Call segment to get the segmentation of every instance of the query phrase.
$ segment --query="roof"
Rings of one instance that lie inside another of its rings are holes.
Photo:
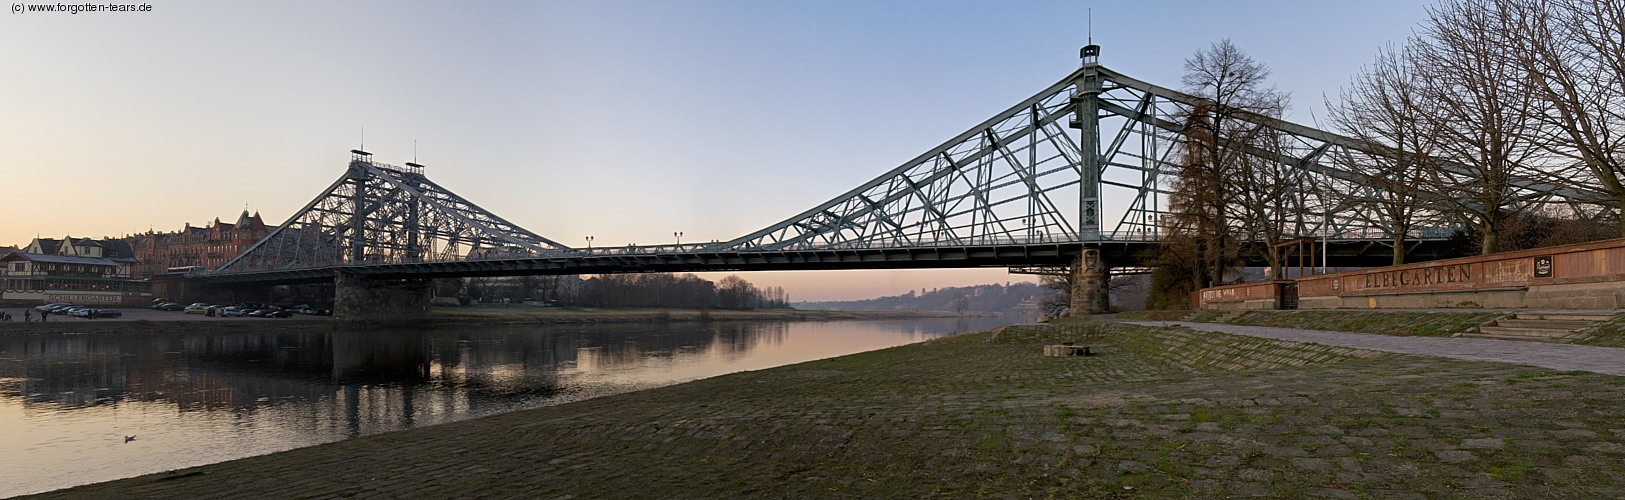
[[[245,209],[239,217],[234,225],[237,227],[253,230],[265,230],[267,227],[260,215],[256,210],[252,215]]]
[[[129,241],[116,239],[104,239],[99,244],[104,247],[103,257],[117,260],[123,258],[134,258],[134,251]]]
[[[23,260],[38,262],[115,266],[120,263],[112,259],[66,256],[47,254],[39,254],[19,252],[13,252],[0,258],[0,260],[12,261]]]
[[[54,254],[59,251],[60,241],[48,238],[35,238],[34,242],[39,244],[41,254]]]

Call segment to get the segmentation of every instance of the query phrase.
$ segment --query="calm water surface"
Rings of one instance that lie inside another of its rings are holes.
[[[1028,318],[996,318],[812,322],[726,322],[703,325],[606,325],[586,327],[471,327],[458,329],[155,334],[76,334],[0,336],[0,497],[47,491],[70,486],[193,466],[340,440],[361,435],[460,420],[747,370],[754,370],[916,342],[948,334],[986,329]]]

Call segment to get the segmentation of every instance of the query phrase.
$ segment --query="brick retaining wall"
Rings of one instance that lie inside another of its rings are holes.
[[[1439,308],[1443,307],[1496,308],[1609,309],[1625,307],[1625,238],[1605,241],[1367,269],[1296,279],[1300,309],[1349,308]],[[1203,289],[1198,295],[1202,309],[1271,309],[1279,307],[1271,300],[1283,282],[1256,282]]]

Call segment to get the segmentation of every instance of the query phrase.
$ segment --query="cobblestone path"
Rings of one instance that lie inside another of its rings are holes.
[[[1466,360],[1507,362],[1563,370],[1575,370],[1625,376],[1625,348],[1486,339],[1434,337],[1406,337],[1385,335],[1207,323],[1159,321],[1124,321],[1120,322],[1148,326],[1181,326],[1197,330],[1301,342],[1307,342],[1388,352],[1426,355]]]

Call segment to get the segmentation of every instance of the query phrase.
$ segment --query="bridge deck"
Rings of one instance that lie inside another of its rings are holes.
[[[332,281],[335,273],[340,271],[376,279],[397,279],[499,276],[601,274],[640,272],[682,272],[957,268],[1071,265],[1084,248],[1098,248],[1111,267],[1147,267],[1153,265],[1158,242],[1121,242],[1061,243],[976,246],[749,252],[627,252],[621,249],[579,249],[541,257],[409,263],[385,263],[210,274],[191,277],[200,282],[214,284],[288,284]],[[1329,244],[1329,264],[1336,267],[1368,267],[1390,264],[1390,248],[1376,241],[1336,241]],[[1428,260],[1445,257],[1440,241],[1419,241],[1411,251],[1412,260]],[[1259,260],[1248,265],[1264,265]]]

